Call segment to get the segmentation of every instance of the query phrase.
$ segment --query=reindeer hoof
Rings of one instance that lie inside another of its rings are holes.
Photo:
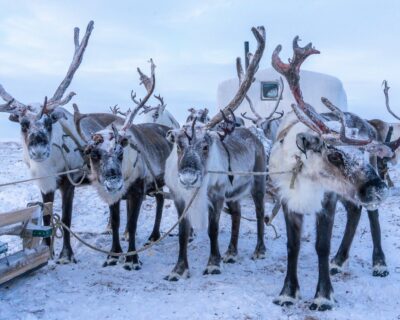
[[[147,245],[148,245],[156,241],[161,237],[159,233],[157,234],[151,234],[149,238],[148,237],[148,241],[144,244]]]
[[[128,243],[129,239],[129,233],[128,232],[124,232],[124,233],[121,239],[124,241],[127,241]]]
[[[331,298],[331,299],[319,297],[320,298],[315,298],[313,302],[310,306],[309,309],[312,310],[323,311],[332,310],[333,307],[335,303],[334,299]]]
[[[340,265],[334,261],[332,260],[330,263],[330,273],[331,275],[335,275],[343,272],[344,263],[346,262],[343,263]]]
[[[255,251],[257,252],[254,252],[251,258],[253,260],[265,259],[266,255],[265,252]]]
[[[373,267],[373,276],[376,277],[385,277],[389,275],[389,273],[388,269],[386,265],[376,265],[374,266]]]
[[[141,269],[142,262],[141,264],[140,260],[138,263],[130,262],[125,262],[123,266],[124,269],[130,271],[134,270],[137,271]]]
[[[291,306],[295,304],[298,300],[298,298],[289,296],[287,295],[281,295],[279,296],[273,300],[273,303],[280,306],[284,307],[285,306]]]
[[[180,280],[181,279],[186,279],[190,277],[188,269],[185,269],[182,274],[180,274],[176,272],[171,272],[168,276],[164,277],[164,280],[171,281],[175,282]]]
[[[56,261],[57,264],[62,264],[77,263],[77,261],[74,257],[72,250],[69,250],[63,249],[60,254],[58,259]]]
[[[117,264],[119,260],[117,257],[108,257],[106,261],[103,263],[102,267],[113,266],[117,265]]]
[[[203,275],[216,275],[221,274],[221,267],[217,265],[211,265],[207,266],[203,273]]]
[[[237,261],[237,254],[228,253],[224,255],[223,260],[224,263],[236,263]]]

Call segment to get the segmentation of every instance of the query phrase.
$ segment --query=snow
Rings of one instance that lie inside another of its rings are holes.
[[[208,260],[209,244],[207,233],[199,233],[189,247],[190,279],[174,282],[162,280],[172,269],[176,261],[178,252],[178,240],[176,236],[168,237],[158,245],[140,255],[143,264],[141,271],[125,271],[120,264],[113,267],[101,268],[106,257],[85,247],[73,238],[72,245],[79,264],[57,265],[52,261],[42,269],[13,281],[0,288],[0,319],[147,319],[151,318],[164,319],[370,319],[400,319],[400,301],[398,297],[400,286],[400,209],[399,193],[396,189],[396,194],[388,198],[381,211],[382,239],[390,274],[387,278],[372,278],[372,245],[367,214],[362,216],[350,255],[350,262],[344,273],[332,277],[337,303],[333,310],[322,313],[308,309],[314,295],[317,281],[317,258],[314,248],[314,217],[306,215],[299,261],[299,275],[301,300],[292,307],[284,308],[275,305],[271,302],[280,292],[286,272],[286,239],[283,215],[279,214],[274,222],[280,237],[274,241],[272,229],[266,228],[267,257],[263,260],[254,261],[250,259],[256,243],[256,224],[242,219],[239,246],[239,257],[237,263],[223,265],[222,274],[202,276]],[[107,226],[108,208],[98,197],[92,187],[86,186],[76,189],[72,227],[92,244],[109,250],[112,236],[102,233]],[[22,160],[22,150],[19,144],[2,142],[0,146],[0,183],[27,178],[28,170]],[[12,186],[0,188],[0,212],[23,207],[27,202],[41,200],[38,188],[31,183]],[[139,220],[137,236],[138,246],[143,246],[151,232],[155,213],[154,199],[148,198],[144,203]],[[340,205],[336,216],[332,246],[332,256],[339,245],[347,217]],[[230,217],[224,213],[221,218],[220,235],[220,249],[222,254],[226,250],[230,235]],[[171,201],[166,201],[161,230],[165,231],[176,221],[177,215]],[[254,218],[254,207],[249,199],[244,199],[242,215]],[[17,249],[19,240],[1,236],[2,241],[9,240],[10,248]],[[125,225],[125,204],[122,208],[121,236]],[[60,198],[58,193],[55,202],[55,211],[60,214]],[[391,169],[391,177],[399,184],[400,175]],[[56,242],[56,253],[60,251],[61,240]],[[267,212],[271,211],[271,205],[267,204]],[[127,243],[123,241],[122,245],[127,249]]]

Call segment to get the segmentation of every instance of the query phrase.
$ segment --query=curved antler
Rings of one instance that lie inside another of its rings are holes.
[[[265,47],[265,42],[266,36],[264,26],[260,26],[256,28],[254,26],[251,30],[253,34],[257,41],[257,48],[254,55],[251,58],[248,68],[247,68],[245,77],[241,83],[237,92],[234,97],[222,111],[224,114],[229,110],[235,111],[239,106],[242,102],[246,94],[254,80],[254,76],[258,69],[259,63],[263,55]],[[223,119],[221,113],[218,113],[207,123],[206,128],[211,129]],[[241,61],[237,59],[237,65]]]
[[[132,124],[133,120],[140,110],[140,109],[144,107],[146,103],[153,93],[155,86],[155,64],[154,64],[152,59],[149,60],[151,71],[151,78],[150,78],[143,73],[141,71],[138,67],[137,69],[140,76],[141,84],[145,84],[144,85],[147,91],[147,94],[143,99],[139,100],[139,102],[135,108],[131,111],[129,113],[126,118],[125,122],[122,128],[123,131],[126,131]],[[136,95],[136,94],[131,93],[132,101]]]
[[[298,44],[299,38],[297,35],[293,41],[293,55],[292,59],[289,59],[289,63],[283,63],[279,56],[282,49],[281,45],[277,46],[272,55],[272,65],[274,69],[283,75],[286,79],[293,95],[298,106],[304,113],[319,129],[318,131],[327,134],[331,132],[330,128],[326,126],[322,117],[316,112],[312,106],[304,102],[299,82],[300,78],[300,68],[303,62],[311,55],[321,53],[313,47],[311,42],[304,47],[300,47]]]
[[[65,77],[60,84],[56,90],[52,98],[49,99],[47,109],[52,111],[55,107],[67,104],[72,98],[75,94],[74,92],[70,92],[63,100],[63,97],[71,82],[75,73],[79,67],[82,61],[83,57],[85,51],[92,31],[94,27],[94,21],[89,21],[85,34],[80,43],[79,42],[79,34],[80,30],[77,26],[74,30],[74,39],[75,49],[72,61]]]
[[[384,80],[382,84],[384,86],[384,90],[383,90],[385,98],[385,101],[386,107],[388,111],[392,116],[398,120],[400,120],[400,117],[395,114],[391,109],[389,103],[389,99],[388,92],[390,88],[388,85],[388,84],[387,80]]]
[[[122,112],[120,108],[119,109],[118,104],[117,104],[113,106],[110,106],[109,108],[113,115],[117,115],[119,114],[125,117],[128,115],[131,110],[130,107],[126,112]]]
[[[321,99],[322,103],[338,117],[341,124],[340,135],[340,141],[341,141],[346,144],[362,146],[362,145],[366,145],[372,142],[373,139],[371,131],[370,134],[369,132],[368,139],[356,139],[348,137],[347,138],[346,131],[346,122],[345,115],[341,109],[336,106],[326,98],[322,97]]]

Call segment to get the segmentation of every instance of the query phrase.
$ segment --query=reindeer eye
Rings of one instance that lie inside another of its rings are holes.
[[[204,153],[207,153],[209,151],[209,147],[207,143],[206,145],[203,146],[202,149]]]
[[[339,165],[343,164],[343,158],[341,154],[339,153],[331,153],[333,154],[329,154],[327,158],[328,158],[328,161],[335,165]]]
[[[100,160],[100,154],[98,150],[92,150],[90,154],[90,156],[92,160],[96,161]]]

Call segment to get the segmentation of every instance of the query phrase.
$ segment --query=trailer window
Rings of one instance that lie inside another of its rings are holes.
[[[269,81],[267,82],[261,82],[261,100],[277,100],[279,91],[279,83],[275,81]]]

